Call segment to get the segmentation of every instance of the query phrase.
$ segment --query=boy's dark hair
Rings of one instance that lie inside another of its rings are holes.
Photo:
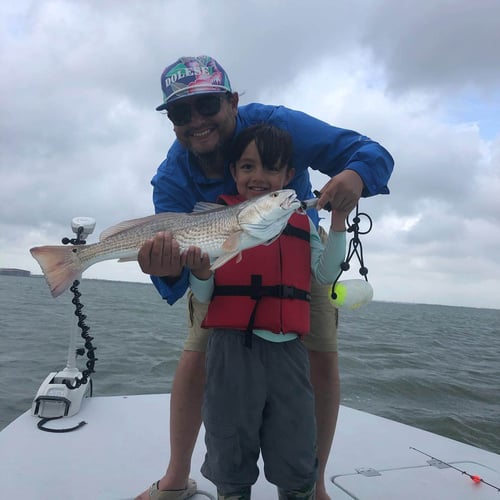
[[[264,168],[269,168],[278,166],[280,168],[287,165],[288,169],[293,168],[292,161],[293,147],[291,135],[286,131],[272,125],[262,123],[244,129],[237,137],[232,146],[229,155],[230,163],[235,163],[241,156],[246,147],[254,140],[261,159]]]

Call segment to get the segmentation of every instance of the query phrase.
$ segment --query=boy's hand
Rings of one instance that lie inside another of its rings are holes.
[[[191,247],[181,255],[181,261],[184,266],[188,267],[193,275],[197,278],[201,280],[206,280],[211,277],[210,265],[210,261],[209,257],[207,253],[202,253],[200,247]]]
[[[337,232],[341,232],[346,230],[346,220],[349,214],[349,212],[342,212],[337,210],[333,210],[331,216],[331,229]]]

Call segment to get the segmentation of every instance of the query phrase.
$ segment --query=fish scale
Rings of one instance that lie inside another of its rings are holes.
[[[129,257],[132,249],[139,250],[146,240],[153,238],[156,233],[163,231],[173,232],[182,252],[192,246],[197,246],[210,255],[217,251],[231,234],[239,229],[237,218],[237,210],[231,210],[231,214],[225,214],[221,217],[214,218],[212,213],[196,213],[190,214],[178,213],[158,214],[155,221],[150,224],[133,226],[112,235],[97,243],[75,248],[81,261],[86,262],[92,261],[97,257],[102,260],[101,256],[113,254],[113,258],[124,258]]]

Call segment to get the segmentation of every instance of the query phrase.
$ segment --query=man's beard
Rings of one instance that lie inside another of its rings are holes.
[[[229,141],[223,142],[218,143],[216,147],[212,151],[206,152],[193,152],[200,164],[208,166],[212,166],[222,159],[226,158],[227,153],[229,148]]]
[[[205,165],[211,165],[215,162],[216,162],[219,157],[219,156],[221,149],[218,145],[218,147],[212,151],[208,152],[199,153],[195,153],[195,155],[200,163],[200,164]]]

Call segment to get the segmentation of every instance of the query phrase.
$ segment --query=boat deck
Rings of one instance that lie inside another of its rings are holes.
[[[170,398],[168,394],[89,398],[85,400],[79,413],[75,416],[50,422],[47,426],[53,428],[69,428],[84,420],[88,424],[73,432],[65,433],[41,432],[36,425],[39,419],[26,412],[0,432],[0,495],[1,499],[78,500],[112,500],[131,499],[162,474],[168,462],[169,446],[168,430]],[[500,483],[500,456],[447,438],[346,407],[341,407],[333,452],[327,468],[329,492],[334,500],[358,499],[383,500],[443,500],[500,499],[500,491],[483,483],[476,484],[466,475],[452,468],[428,463],[429,458],[411,449],[413,447],[449,463],[498,487]],[[191,477],[197,480],[199,488],[215,496],[215,487],[199,473],[205,452],[202,429],[193,456]],[[266,481],[260,464],[261,475],[253,490],[253,498],[260,500],[277,499],[276,489]],[[193,499],[201,500],[207,497],[198,493]]]

